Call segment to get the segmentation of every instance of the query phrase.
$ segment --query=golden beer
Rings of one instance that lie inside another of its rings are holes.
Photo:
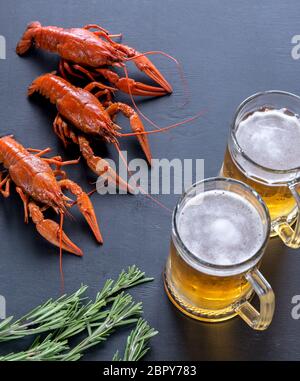
[[[221,178],[212,178],[196,184],[184,194],[174,210],[170,251],[164,274],[165,288],[170,299],[177,308],[189,316],[196,319],[211,322],[215,322],[229,319],[238,314],[254,329],[265,329],[271,322],[274,309],[274,296],[271,288],[258,269],[268,238],[270,230],[270,220],[267,208],[260,197],[246,185],[236,180]],[[249,302],[255,289],[262,303],[268,305],[261,316]]]
[[[277,220],[283,217],[290,222],[294,221],[297,213],[296,202],[288,186],[286,185],[274,185],[266,184],[256,181],[242,172],[232,158],[227,147],[220,175],[222,176],[236,179],[246,183],[258,192],[268,207],[270,215],[272,221]],[[274,230],[272,235],[276,234]]]
[[[225,177],[237,179],[249,185],[260,194],[269,209],[271,220],[271,236],[279,234],[286,245],[295,248],[300,247],[300,224],[298,219],[300,203],[300,198],[298,192],[298,185],[300,177],[300,98],[294,94],[278,91],[269,91],[256,94],[245,100],[239,107],[234,118],[223,163],[220,174]],[[297,221],[295,228],[291,226]]]
[[[191,316],[199,316],[199,320],[207,320],[201,317],[203,312],[208,315],[207,321],[219,321],[232,317],[232,304],[238,301],[242,298],[247,298],[247,294],[252,294],[252,287],[242,274],[238,274],[233,276],[215,276],[202,273],[184,261],[178,253],[173,242],[171,242],[170,253],[167,265],[167,271],[172,271],[172,288],[170,292],[177,295],[178,302],[177,305],[181,311],[185,312]],[[231,314],[228,318],[227,313]],[[208,316],[211,311],[211,317]]]

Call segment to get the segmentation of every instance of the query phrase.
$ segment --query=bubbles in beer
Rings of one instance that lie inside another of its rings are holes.
[[[263,111],[257,111],[249,116],[239,124],[236,134],[237,138],[239,144],[246,154],[249,157],[257,163],[263,166],[271,169],[286,170],[296,168],[300,166],[300,121],[298,117],[289,112],[285,109],[275,110],[277,109],[268,109]]]
[[[261,248],[264,238],[264,228],[259,214],[255,207],[240,195],[229,191],[221,190],[211,190],[198,195],[186,203],[178,217],[177,223],[180,237],[187,248],[200,259],[212,264],[221,265],[229,265],[238,264],[252,257]]]

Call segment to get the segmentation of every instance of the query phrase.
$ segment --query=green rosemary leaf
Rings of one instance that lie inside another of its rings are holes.
[[[94,302],[87,303],[78,313],[77,319],[70,320],[70,324],[67,324],[65,328],[57,333],[57,340],[63,340],[68,338],[85,330],[88,322],[93,327],[94,322],[97,326],[99,321],[103,321],[107,316],[108,312],[102,309],[109,304],[114,302],[116,298],[116,294],[123,290],[130,288],[142,283],[148,282],[153,280],[153,278],[146,278],[145,273],[141,271],[134,265],[127,268],[127,271],[123,270],[116,281],[109,279],[106,281],[101,291],[98,292]]]
[[[147,353],[149,349],[147,345],[150,339],[154,336],[159,332],[150,327],[148,323],[144,319],[140,318],[137,323],[136,327],[130,334],[127,339],[126,347],[123,358],[121,358],[118,350],[115,354],[112,361],[138,361]]]
[[[51,361],[55,360],[70,361],[78,361],[87,349],[103,342],[119,327],[137,322],[142,312],[142,304],[133,302],[131,296],[121,291],[139,284],[151,281],[153,278],[146,278],[144,273],[135,266],[130,266],[127,271],[123,270],[115,282],[111,279],[106,281],[101,291],[98,292],[94,301],[87,300],[83,295],[88,286],[81,286],[79,290],[69,296],[64,295],[55,300],[50,299],[19,319],[13,322],[13,317],[5,319],[0,325],[0,342],[17,339],[30,335],[51,332],[43,341],[38,336],[29,349],[19,352],[0,357],[0,361]],[[86,330],[89,335],[72,349],[67,346],[68,339]]]
[[[57,342],[53,341],[51,335],[49,335],[43,340],[41,342],[39,337],[36,339],[28,350],[19,352],[17,353],[13,353],[0,357],[0,361],[54,361],[58,360],[61,353],[69,349],[67,345],[67,341]]]
[[[113,303],[105,320],[100,323],[94,330],[90,330],[88,336],[67,353],[62,355],[60,359],[63,361],[75,361],[81,357],[86,350],[106,340],[116,327],[123,325],[126,320],[126,324],[128,324],[137,321],[137,317],[142,313],[142,303],[133,303],[132,298],[129,294],[122,292],[118,295],[117,295]]]
[[[79,290],[69,296],[64,295],[55,300],[50,299],[45,303],[36,308],[18,320],[10,324],[5,324],[0,326],[0,342],[16,339],[26,336],[41,333],[60,328],[66,325],[71,316],[75,306],[77,308],[82,295],[86,290],[88,286],[81,286]],[[7,319],[12,320],[12,317]]]

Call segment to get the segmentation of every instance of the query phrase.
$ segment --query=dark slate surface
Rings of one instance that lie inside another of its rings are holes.
[[[161,125],[170,124],[192,115],[205,108],[208,113],[191,126],[151,137],[151,145],[154,158],[205,158],[205,173],[206,177],[216,175],[222,162],[229,125],[236,107],[245,97],[260,90],[279,89],[299,93],[300,62],[291,59],[291,36],[300,33],[299,15],[300,5],[298,1],[247,1],[231,0],[228,4],[221,0],[201,1],[149,1],[143,0],[93,1],[37,1],[0,0],[0,34],[7,38],[7,60],[0,60],[0,106],[1,134],[12,133],[26,146],[41,148],[49,146],[66,158],[74,158],[78,152],[70,150],[65,151],[52,131],[51,125],[55,113],[53,107],[38,99],[29,102],[26,96],[26,87],[38,74],[55,69],[58,57],[40,52],[34,52],[26,58],[20,58],[14,53],[15,46],[28,21],[38,20],[45,24],[70,27],[95,22],[114,32],[123,32],[126,43],[143,51],[155,49],[165,51],[177,57],[183,65],[191,93],[191,102],[183,108],[178,107],[183,101],[183,90],[175,65],[163,57],[152,58],[174,85],[175,92],[172,96],[140,103],[144,112]],[[275,238],[271,243],[262,266],[263,272],[274,288],[277,302],[275,317],[270,329],[265,332],[254,332],[238,318],[225,323],[213,325],[198,323],[183,316],[173,308],[164,294],[161,275],[168,251],[171,215],[141,196],[96,196],[92,198],[100,220],[105,242],[103,247],[98,247],[78,212],[74,212],[76,222],[66,221],[65,230],[86,251],[83,259],[65,255],[64,260],[66,291],[71,292],[83,282],[90,286],[89,295],[94,295],[106,278],[116,276],[123,267],[135,263],[156,279],[154,283],[137,288],[132,292],[135,298],[144,301],[145,317],[161,334],[152,341],[152,349],[146,360],[300,360],[300,322],[291,318],[291,296],[300,293],[299,269],[300,265],[299,251],[285,249]],[[7,313],[18,316],[46,299],[60,295],[60,287],[57,251],[38,236],[32,223],[24,226],[21,200],[13,193],[10,199],[0,199],[0,227],[1,245],[0,274],[0,293],[7,298]],[[93,360],[110,359],[116,348],[122,348],[128,330],[114,335],[108,343],[90,353],[84,358]],[[89,190],[94,179],[82,162],[79,166],[67,169],[70,176]],[[133,157],[143,156],[134,139],[123,140],[122,147],[128,149]],[[157,197],[172,209],[175,204],[177,195]],[[1,346],[1,351],[15,350],[24,346],[16,342]],[[109,154],[114,157],[113,147],[108,147]]]

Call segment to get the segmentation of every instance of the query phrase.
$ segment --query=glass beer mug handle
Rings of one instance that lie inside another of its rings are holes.
[[[247,301],[239,305],[236,309],[236,311],[243,320],[252,328],[258,330],[263,330],[267,328],[271,322],[273,317],[275,306],[275,296],[273,291],[270,285],[257,268],[255,268],[248,272],[245,276],[246,280],[250,283],[257,295],[259,299],[260,303],[260,311],[258,311]]]
[[[299,182],[294,182],[289,184],[289,188],[296,202],[297,207],[298,211],[296,223],[294,228],[292,228],[286,221],[280,222],[279,222],[275,228],[276,231],[282,240],[288,247],[295,248],[299,248],[300,246],[300,196],[297,190],[297,186],[299,185]]]

